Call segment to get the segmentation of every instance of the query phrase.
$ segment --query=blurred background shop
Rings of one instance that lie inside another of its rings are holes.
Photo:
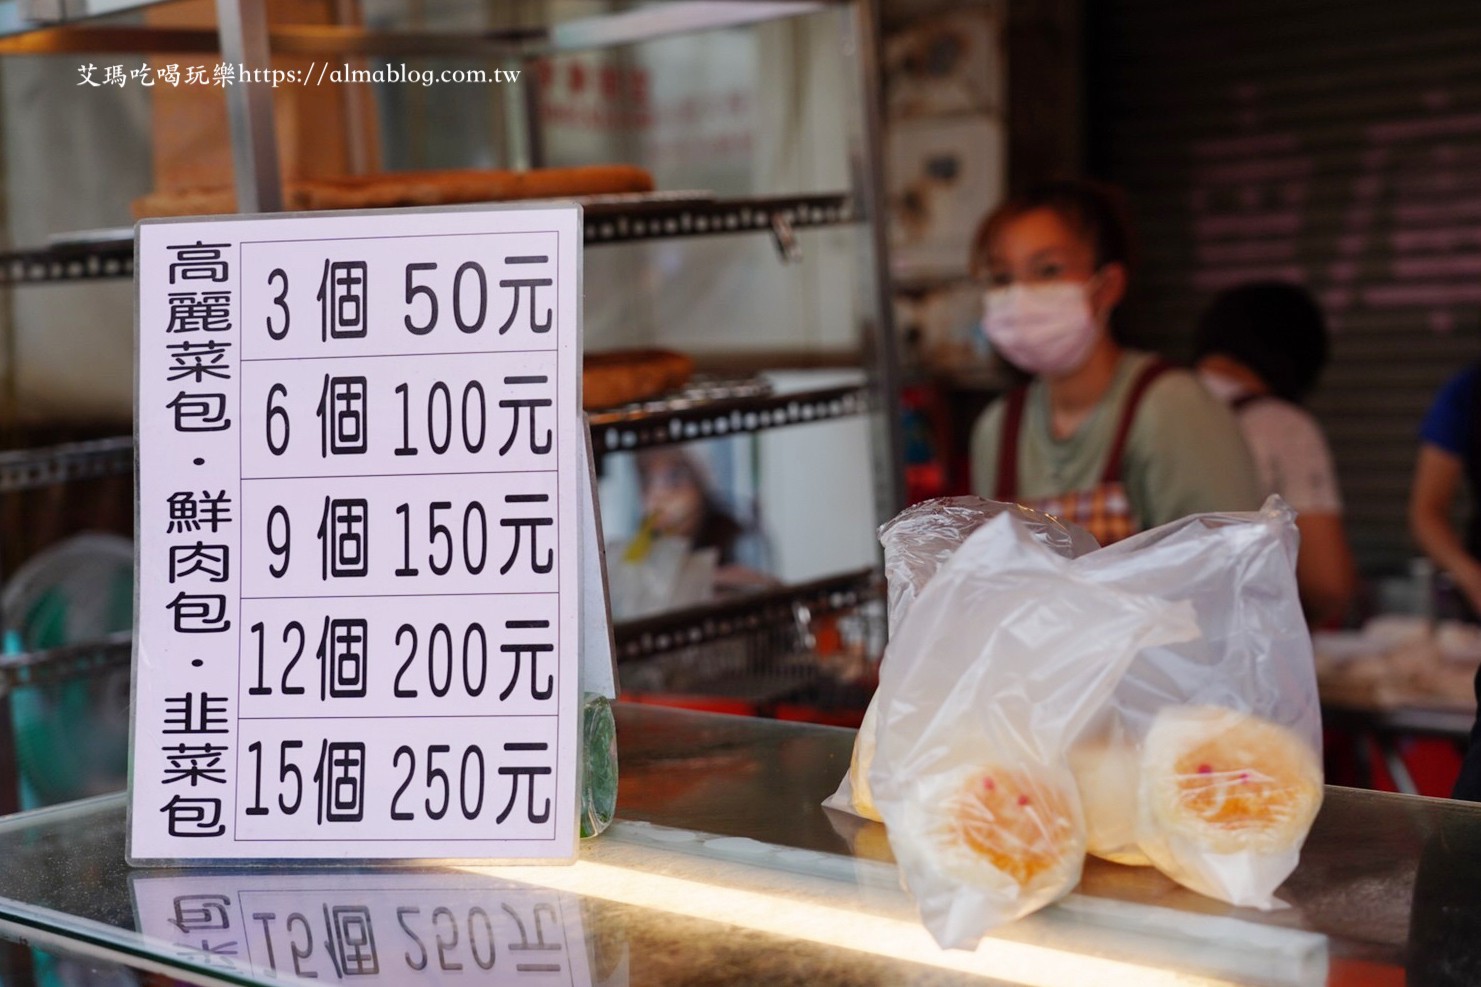
[[[711,29],[598,36],[531,56],[510,40],[547,21],[583,24],[612,5],[593,3],[277,0],[268,4],[274,68],[303,72],[327,59],[347,70],[520,70],[517,83],[300,85],[271,90],[270,126],[284,186],[382,172],[638,163],[653,179],[650,200],[594,212],[585,257],[585,342],[589,354],[680,354],[684,371],[662,388],[592,410],[624,687],[628,699],[855,725],[868,699],[884,638],[874,527],[908,502],[969,491],[968,432],[983,408],[1019,381],[982,336],[983,286],[971,280],[967,259],[979,220],[1009,193],[1050,177],[1093,177],[1123,188],[1137,237],[1136,279],[1120,313],[1130,340],[1180,363],[1191,360],[1200,315],[1220,291],[1254,280],[1299,284],[1317,300],[1330,331],[1330,359],[1305,405],[1328,438],[1360,585],[1345,613],[1318,629],[1333,779],[1445,795],[1458,770],[1481,645],[1461,597],[1409,534],[1409,497],[1422,420],[1443,384],[1481,356],[1481,10],[1461,0],[1396,5],[1378,0],[1225,3],[1160,0],[887,0],[874,24],[840,11],[771,3],[708,5]],[[12,449],[127,435],[133,415],[129,226],[140,215],[205,186],[228,190],[239,169],[212,3],[182,0],[0,41],[6,301],[0,309],[0,429]],[[116,559],[116,543],[70,541],[79,532],[133,533],[126,449],[114,444],[69,467],[11,482],[0,506],[0,553],[15,654],[126,632],[118,615],[69,581]],[[126,679],[71,695],[17,696],[13,716],[28,752],[60,745],[40,726],[89,708],[102,723]],[[703,543],[690,526],[660,523],[654,484],[683,480],[727,536]],[[640,456],[645,448],[683,450],[679,467],[645,472]],[[1469,509],[1463,493],[1450,506],[1459,525]]]

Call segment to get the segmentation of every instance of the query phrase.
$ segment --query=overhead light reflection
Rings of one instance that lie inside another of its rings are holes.
[[[466,867],[471,872],[678,915],[732,925],[792,939],[800,939],[891,959],[990,978],[1031,987],[1162,987],[1228,987],[1233,981],[1154,968],[1129,962],[1071,953],[1043,946],[988,938],[974,951],[941,949],[921,924],[910,921],[580,859],[572,865],[556,867]]]

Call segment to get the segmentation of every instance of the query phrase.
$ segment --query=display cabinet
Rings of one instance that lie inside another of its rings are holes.
[[[163,52],[245,65],[267,65],[274,54],[331,59],[442,57],[522,67],[524,83],[494,97],[504,165],[525,166],[544,162],[550,150],[541,125],[541,59],[713,32],[758,30],[768,23],[806,19],[815,31],[831,32],[844,56],[846,101],[831,113],[844,117],[846,187],[782,190],[774,195],[674,190],[585,201],[585,242],[589,251],[653,248],[687,250],[709,241],[770,240],[777,249],[770,265],[791,265],[807,278],[812,236],[831,235],[823,248],[834,260],[847,254],[854,305],[829,307],[820,317],[849,323],[828,328],[830,339],[850,338],[823,356],[779,347],[748,358],[743,377],[725,376],[680,394],[589,415],[598,461],[656,446],[854,421],[868,433],[869,463],[857,476],[835,477],[843,496],[872,504],[856,538],[871,542],[873,524],[892,516],[903,498],[896,362],[880,204],[878,82],[874,9],[868,0],[844,2],[691,2],[492,5],[480,30],[449,30],[395,16],[374,27],[348,4],[335,7],[343,22],[330,25],[269,24],[263,2],[216,0],[218,31],[151,26],[128,0],[13,0],[0,4],[0,53],[12,58],[58,53],[137,55]],[[616,624],[617,653],[624,666],[681,651],[687,668],[724,667],[715,679],[737,676],[769,701],[784,701],[818,679],[816,622],[853,611],[879,597],[879,570],[867,554],[859,565]],[[132,231],[125,228],[66,235],[0,253],[0,285],[13,291],[66,291],[71,282],[128,280],[133,276]],[[237,200],[242,211],[274,211],[283,200],[271,87],[240,83],[225,87]],[[0,494],[132,471],[132,439],[124,437],[0,453]],[[0,690],[8,691],[116,668],[128,662],[129,642],[124,635],[91,643],[10,655],[0,667]],[[770,358],[784,367],[819,363],[856,368],[848,383],[780,388],[754,386]],[[670,324],[666,339],[682,341],[687,327]],[[737,311],[732,332],[745,333],[747,312]],[[602,301],[587,291],[588,324]],[[793,462],[771,467],[809,471],[809,462]]]

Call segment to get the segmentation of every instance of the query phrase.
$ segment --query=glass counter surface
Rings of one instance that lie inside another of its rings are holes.
[[[0,983],[25,982],[5,970],[30,965],[36,982],[56,982],[57,954],[96,974],[83,982],[127,983],[125,970],[96,975],[97,963],[115,962],[139,972],[134,983],[157,982],[159,975],[195,983],[337,982],[622,985],[709,984],[1298,984],[1481,984],[1481,806],[1330,787],[1298,869],[1279,893],[1291,908],[1267,913],[1230,907],[1180,888],[1154,871],[1089,860],[1079,889],[1061,903],[990,935],[975,952],[938,950],[899,885],[882,827],[821,808],[849,763],[852,730],[622,704],[617,707],[621,772],[618,821],[603,837],[584,843],[577,864],[557,867],[318,867],[139,869],[124,863],[124,799],[112,796],[0,819],[0,936],[29,946],[0,965]]]

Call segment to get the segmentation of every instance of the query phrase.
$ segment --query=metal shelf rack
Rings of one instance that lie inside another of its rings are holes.
[[[651,404],[592,415],[593,442],[599,454],[862,414],[875,414],[876,445],[882,452],[873,480],[881,514],[889,516],[903,503],[899,424],[890,410],[898,386],[884,232],[878,219],[883,198],[879,171],[881,151],[874,11],[870,0],[678,0],[521,30],[467,35],[374,31],[350,27],[269,27],[259,0],[217,0],[218,32],[178,31],[77,22],[139,9],[159,0],[0,0],[0,55],[81,51],[213,51],[233,63],[265,64],[270,54],[428,54],[504,57],[522,62],[553,54],[625,45],[652,38],[761,23],[833,9],[844,13],[861,93],[861,139],[852,160],[853,192],[718,199],[664,195],[587,204],[585,238],[590,246],[759,232],[772,234],[785,261],[795,258],[797,230],[864,223],[874,283],[864,346],[870,384],[790,394]],[[878,592],[878,572],[869,569],[619,625],[616,634],[622,660],[741,635],[769,624],[795,622],[801,610],[821,614],[858,605]],[[133,277],[133,232],[122,230],[0,255],[0,287]],[[244,211],[272,211],[282,203],[270,91],[259,85],[236,85],[227,90],[238,203]],[[124,473],[134,468],[133,438],[120,438],[0,454],[0,493]],[[14,657],[0,676],[0,690],[114,667],[128,660],[129,641],[125,637]],[[533,97],[523,109],[527,147],[538,143]]]
[[[870,568],[799,584],[768,590],[643,618],[616,623],[614,630],[618,662],[632,661],[681,648],[696,646],[804,619],[809,615],[820,615],[852,609],[880,594],[880,574]]]
[[[716,400],[652,402],[627,408],[591,413],[588,417],[591,426],[593,446],[598,455],[707,438],[760,431],[766,429],[828,420],[862,413],[870,407],[869,391],[861,386],[845,386],[802,392]]]
[[[802,196],[707,199],[635,196],[589,202],[585,206],[585,239],[588,246],[747,233],[769,233],[786,245],[795,230],[855,223],[863,218],[850,195],[843,193]],[[0,287],[73,281],[132,278],[134,265],[132,229],[87,234],[50,246],[0,253]]]
[[[661,399],[588,415],[595,451],[601,454],[823,421],[864,413],[870,406],[869,390],[862,386],[847,386],[784,394],[767,394],[711,400]],[[49,485],[130,473],[134,466],[134,440],[130,435],[34,449],[0,452],[0,495]]]
[[[74,281],[132,278],[134,267],[133,239],[131,233],[120,237],[0,253],[0,287]]]
[[[700,200],[666,200],[660,197],[649,202],[593,203],[585,208],[585,239],[588,246],[637,241],[750,232],[770,232],[782,239],[790,230],[852,223],[864,218],[850,195],[839,193],[821,195]]]
[[[50,485],[130,473],[134,465],[134,442],[131,435],[34,449],[0,452],[0,494],[19,492]]]
[[[71,678],[93,675],[128,666],[131,660],[132,632],[121,632],[96,641],[8,656],[0,664],[0,702],[14,689],[55,683]]]

